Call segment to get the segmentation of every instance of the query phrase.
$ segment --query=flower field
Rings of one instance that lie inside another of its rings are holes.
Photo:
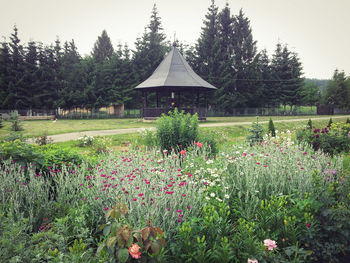
[[[211,154],[207,145],[196,143],[186,149],[170,152],[129,145],[128,150],[117,153],[105,152],[95,165],[84,161],[79,165],[68,163],[50,166],[48,172],[40,172],[34,165],[24,166],[9,160],[1,165],[0,192],[0,247],[0,258],[2,262],[177,262],[341,262],[348,255],[350,223],[348,222],[350,197],[348,177],[343,172],[343,162],[341,154],[331,157],[306,145],[294,145],[288,133],[288,137],[267,138],[257,146],[227,146],[215,156]]]

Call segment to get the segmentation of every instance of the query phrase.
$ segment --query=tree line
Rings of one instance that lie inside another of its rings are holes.
[[[16,26],[8,41],[1,42],[0,51],[0,109],[26,109],[87,108],[92,110],[115,104],[124,104],[128,108],[141,108],[141,94],[132,88],[150,76],[173,45],[166,38],[155,4],[151,13],[150,21],[141,37],[136,39],[134,51],[126,45],[119,44],[115,49],[105,29],[98,37],[90,55],[81,57],[73,40],[63,43],[58,38],[54,44],[48,45],[32,41],[23,46],[18,36],[18,30]],[[315,82],[305,81],[303,77],[303,68],[297,53],[290,51],[286,44],[277,43],[274,54],[270,57],[265,50],[258,50],[257,43],[253,37],[250,21],[241,9],[237,15],[232,14],[228,4],[220,11],[213,0],[205,17],[199,39],[191,46],[178,42],[177,46],[195,71],[204,79],[218,88],[209,102],[214,109],[229,113],[238,107],[273,107],[281,105],[293,107],[297,105],[315,105],[320,102],[343,105],[349,102],[348,95],[344,96],[344,92],[333,93],[343,97],[343,102],[333,96],[331,102],[323,98],[331,88],[322,88]],[[343,72],[336,71],[336,79],[343,77],[346,84],[350,81]],[[334,80],[330,85],[337,86],[339,81]]]

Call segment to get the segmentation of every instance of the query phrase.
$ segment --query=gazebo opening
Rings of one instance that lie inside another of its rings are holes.
[[[206,119],[208,100],[207,101],[208,92],[218,89],[204,80],[194,72],[180,53],[174,44],[172,49],[156,69],[150,77],[136,87],[134,88],[142,91],[143,100],[142,115],[143,119],[155,119],[163,113],[167,113],[177,107],[181,111],[183,110],[187,113],[198,114],[199,119],[204,120]]]

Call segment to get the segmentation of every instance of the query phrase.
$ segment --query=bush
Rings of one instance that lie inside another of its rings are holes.
[[[258,121],[258,116],[256,119],[256,122],[253,122],[251,128],[248,129],[249,135],[248,133],[247,140],[251,146],[262,141],[263,141],[263,136],[265,131],[262,125],[260,125]]]
[[[331,127],[331,126],[333,122],[331,117],[327,126],[327,127]]]
[[[3,121],[1,117],[0,120],[0,129],[3,128],[4,124],[3,126]]]
[[[13,160],[13,162],[21,164],[23,166],[25,166],[30,163],[34,164],[38,167],[42,167],[43,163],[44,155],[39,151],[37,146],[32,145],[24,143],[17,139],[18,140],[10,141],[6,141],[0,144],[0,161],[11,159]]]
[[[318,129],[318,128],[299,131],[297,133],[297,138],[299,142],[306,142],[311,145],[314,150],[321,150],[326,153],[332,156],[339,153],[344,152],[348,152],[350,149],[350,139],[349,135],[350,129],[350,124],[346,124],[342,122],[338,123],[334,123],[330,126],[322,129]]]
[[[11,132],[6,136],[4,137],[3,141],[11,142],[17,140],[22,141],[20,142],[25,142],[26,140],[26,139],[23,135],[22,133],[18,132]]]
[[[191,114],[182,112],[178,112],[176,107],[173,112],[169,112],[169,116],[164,114],[158,119],[157,128],[157,135],[161,148],[169,151],[173,148],[177,150],[181,147],[185,148],[187,147],[197,140],[198,134],[198,118],[197,114],[191,116]]]
[[[274,124],[271,118],[270,118],[268,126],[268,133],[271,134],[272,137],[275,137],[276,135]]]
[[[313,125],[312,127],[312,121],[310,118],[307,124],[307,128],[310,129],[312,129]]]
[[[94,137],[92,136],[85,135],[83,136],[78,138],[78,146],[81,147],[85,147],[90,146],[92,145],[94,141]]]
[[[43,134],[35,139],[35,143],[39,145],[45,145],[50,143],[53,141],[49,138],[48,137],[46,130]]]
[[[17,111],[15,111],[11,112],[11,114],[10,119],[9,119],[12,124],[11,125],[11,130],[14,131],[22,131],[23,129],[23,128],[19,119],[19,115]]]

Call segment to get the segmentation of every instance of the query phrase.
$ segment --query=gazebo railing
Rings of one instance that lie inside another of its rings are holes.
[[[154,119],[161,116],[163,113],[168,114],[168,112],[174,110],[171,108],[144,108],[142,114],[143,118],[146,119]],[[183,111],[182,110],[186,113],[194,114],[197,113],[199,119],[204,120],[206,119],[207,111],[207,109],[205,108],[179,108],[179,111]]]

